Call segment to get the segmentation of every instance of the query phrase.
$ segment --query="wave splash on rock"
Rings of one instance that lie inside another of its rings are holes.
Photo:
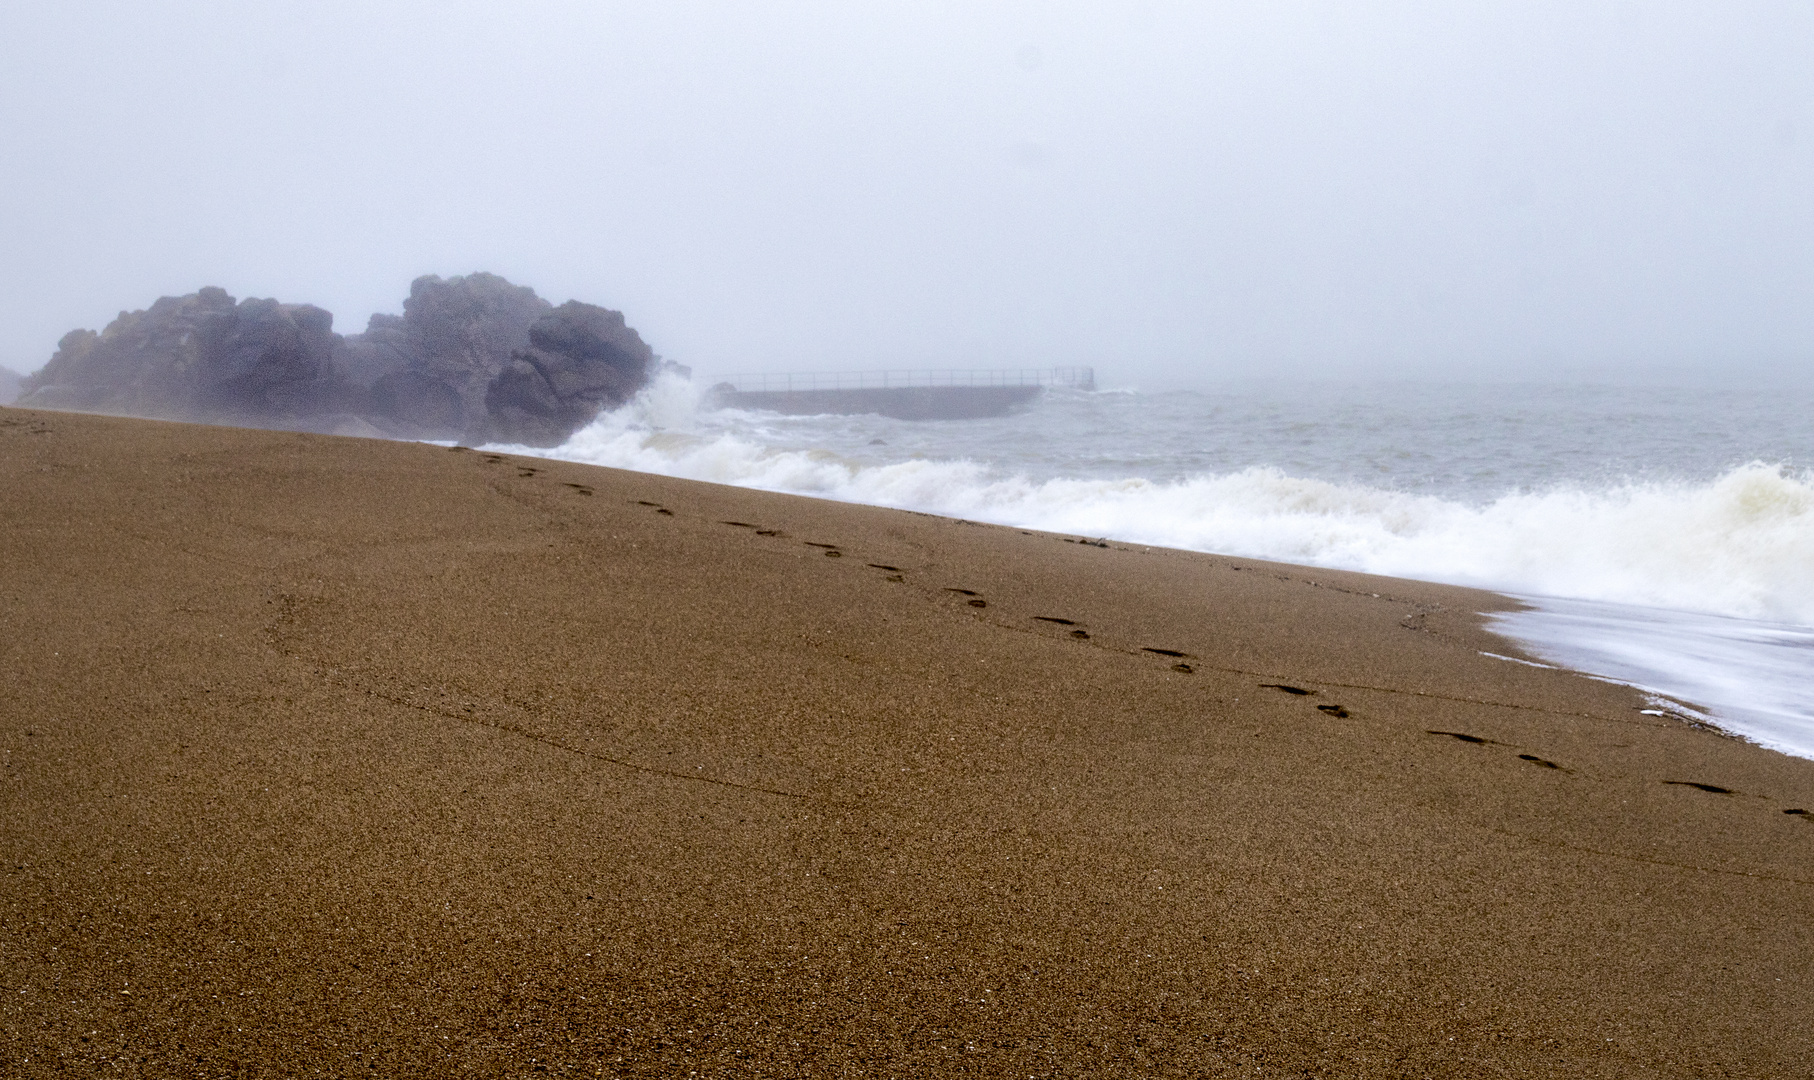
[[[343,336],[332,330],[333,314],[317,306],[250,298],[238,301],[218,287],[159,300],[146,310],[122,313],[100,333],[79,329],[64,336],[49,363],[23,380],[17,405],[330,433],[556,446],[603,411],[621,405],[647,384],[659,361],[621,313],[573,300],[556,307],[533,291],[486,272],[444,279],[429,275],[414,280],[402,316],[373,315],[364,333]]]

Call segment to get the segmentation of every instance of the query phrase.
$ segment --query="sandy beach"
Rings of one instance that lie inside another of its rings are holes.
[[[1631,689],[1488,655],[1514,652],[1476,617],[1509,601],[1467,589],[1068,537],[457,448],[0,408],[0,1073],[9,1076],[794,1076],[1789,1077],[1814,1056],[1814,766],[1663,715]]]

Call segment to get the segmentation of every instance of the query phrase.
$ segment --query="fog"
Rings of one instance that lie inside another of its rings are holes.
[[[375,311],[396,311],[416,274],[493,270],[543,293],[618,307],[662,355],[706,371],[1095,364],[1106,383],[1157,388],[1274,372],[1294,377],[1697,381],[1800,376],[1814,348],[1814,8],[1802,3],[896,3],[303,2],[134,3],[11,4],[0,18],[1,365],[25,372],[44,364],[62,333],[203,285],[326,306],[349,333]]]

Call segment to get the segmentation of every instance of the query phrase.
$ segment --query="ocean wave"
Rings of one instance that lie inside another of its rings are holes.
[[[1814,624],[1814,477],[1765,461],[1740,465],[1709,481],[1619,483],[1595,487],[1559,485],[1543,491],[1513,493],[1476,505],[1431,495],[1293,476],[1276,467],[1257,467],[1162,482],[1138,477],[1033,479],[970,460],[864,460],[818,448],[775,446],[761,423],[717,427],[699,410],[698,389],[680,378],[663,378],[631,404],[596,421],[555,450],[519,452],[699,480],[921,511],[1063,533],[1476,586],[1495,590]]]

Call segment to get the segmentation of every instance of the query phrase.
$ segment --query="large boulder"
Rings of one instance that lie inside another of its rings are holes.
[[[535,446],[556,446],[602,410],[621,404],[641,388],[656,360],[652,351],[626,323],[622,313],[571,300],[539,317],[529,328],[527,347],[512,351],[511,361],[488,385],[484,401],[493,439]]]
[[[401,319],[375,320],[363,337],[402,356],[402,363],[372,383],[378,411],[395,422],[407,425],[423,437],[476,439],[491,428],[486,411],[486,393],[492,381],[511,363],[513,354],[528,347],[530,324],[553,308],[530,288],[517,286],[496,275],[479,273],[446,279],[431,275],[415,279]]]
[[[209,422],[419,438],[557,445],[603,410],[622,404],[646,384],[655,366],[654,354],[618,312],[571,300],[557,309],[532,291],[489,273],[458,277],[423,276],[414,282],[402,316],[374,315],[363,333],[344,337],[332,331],[332,315],[316,306],[255,299],[237,301],[218,287],[160,300],[144,311],[124,312],[99,334],[82,329],[66,335],[48,364],[22,382],[19,404]]]

